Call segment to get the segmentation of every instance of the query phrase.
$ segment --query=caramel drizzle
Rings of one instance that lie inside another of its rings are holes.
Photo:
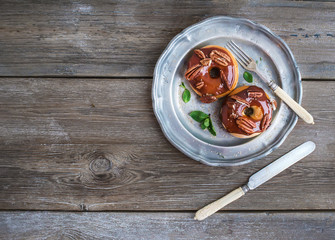
[[[187,70],[185,74],[185,78],[190,81],[195,79],[200,72],[204,66],[210,66],[212,63],[213,60],[216,64],[223,66],[228,66],[228,62],[231,62],[231,58],[225,53],[217,50],[213,50],[209,53],[210,57],[206,57],[205,53],[200,49],[194,49],[194,54],[198,56],[200,59],[200,64],[197,64],[191,67]],[[224,75],[224,71],[220,70],[220,77],[221,81],[228,90],[232,90],[232,83],[234,82],[229,82],[225,74]],[[200,100],[207,103],[216,101],[218,99],[214,96],[205,94]],[[200,80],[200,82],[195,83],[195,88],[200,89],[204,87],[204,82]]]
[[[217,100],[217,98],[215,96],[211,95],[205,95],[201,97],[200,100],[201,102],[206,103],[211,103]]]

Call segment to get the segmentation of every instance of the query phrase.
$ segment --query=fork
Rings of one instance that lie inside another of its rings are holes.
[[[256,64],[255,60],[250,57],[238,46],[231,40],[226,45],[229,50],[233,52],[236,57],[237,60],[241,66],[245,69],[253,72],[257,74],[263,82],[267,83],[267,84],[273,92],[289,106],[295,113],[307,123],[312,124],[314,124],[313,116],[309,113],[300,105],[295,101],[281,88],[272,80],[266,79],[260,72],[257,68],[257,64]]]

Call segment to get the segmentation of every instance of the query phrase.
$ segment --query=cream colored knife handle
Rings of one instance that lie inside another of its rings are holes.
[[[204,207],[196,212],[194,220],[195,219],[201,221],[218,211],[225,206],[245,195],[245,194],[241,187],[238,188],[231,192],[227,195],[223,197]]]
[[[286,103],[295,113],[307,123],[312,124],[314,124],[313,116],[307,112],[304,108],[295,101],[283,90],[279,87],[277,87],[275,91],[274,89],[274,93]]]

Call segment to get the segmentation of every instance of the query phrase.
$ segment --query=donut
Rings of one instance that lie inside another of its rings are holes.
[[[188,67],[184,77],[189,81],[191,87],[200,97],[200,101],[204,103],[210,103],[216,101],[217,99],[227,95],[236,87],[238,80],[238,65],[233,55],[226,49],[222,47],[213,45],[209,45],[199,49],[195,49],[188,63]]]
[[[269,97],[262,88],[255,86],[243,86],[238,88],[237,88],[227,96],[222,106],[220,113],[220,119],[225,129],[232,135],[239,138],[249,138],[254,137],[265,131],[270,125],[272,118],[272,114],[277,105],[275,100],[271,101]]]

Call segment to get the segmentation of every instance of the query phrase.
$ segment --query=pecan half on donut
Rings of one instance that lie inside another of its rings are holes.
[[[272,99],[271,102],[271,106],[272,104],[273,111],[275,111],[277,107],[277,103],[275,99]]]
[[[258,91],[248,91],[248,97],[253,98],[259,98],[263,96],[263,93]]]
[[[232,95],[231,98],[242,104],[244,104],[248,106],[249,108],[250,105],[246,100],[236,95]]]
[[[206,58],[204,53],[199,49],[195,49],[194,52],[200,59],[202,59]]]
[[[243,131],[249,134],[255,133],[254,132],[253,128],[257,127],[256,126],[256,124],[251,120],[245,117],[239,117],[238,119],[237,117],[236,123],[239,128]]]
[[[225,53],[217,50],[213,50],[210,54],[211,59],[212,57],[216,57],[223,58],[227,61],[230,62],[231,60],[229,56]]]
[[[219,65],[224,66],[228,66],[228,63],[225,59],[217,57],[213,57],[212,60]]]
[[[263,131],[267,129],[269,127],[270,123],[270,118],[268,114],[265,114],[262,120],[261,125],[261,130]]]
[[[231,89],[232,86],[230,86],[228,81],[223,71],[221,69],[220,74],[221,80],[225,85],[228,89],[228,90],[232,90]]]
[[[217,100],[218,99],[214,96],[210,95],[205,95],[201,97],[200,100],[201,102],[206,103],[211,103]]]
[[[199,63],[198,65],[196,65],[190,68],[186,71],[185,76],[186,79],[191,80],[201,71],[202,67]]]
[[[201,60],[200,59],[200,63],[204,66],[209,66],[211,64],[212,60],[213,59],[208,58],[205,58]]]
[[[197,83],[196,82],[196,87],[197,89],[201,89],[204,85],[204,83],[205,82],[201,81]]]

